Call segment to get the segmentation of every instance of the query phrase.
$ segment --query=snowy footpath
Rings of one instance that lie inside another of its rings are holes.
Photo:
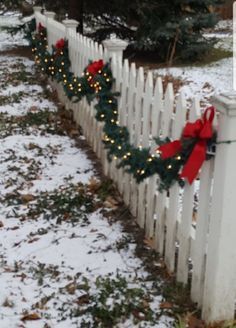
[[[117,216],[126,221],[127,213],[109,181],[100,177],[93,162],[89,158],[86,147],[77,147],[78,140],[83,142],[83,136],[78,134],[73,127],[68,129],[69,119],[62,109],[58,111],[56,104],[52,100],[52,91],[45,81],[40,84],[40,76],[35,70],[34,63],[27,58],[5,53],[0,53],[0,217],[0,328],[16,328],[127,327],[174,327],[171,306],[162,296],[162,280],[146,269],[143,260],[136,256],[138,244],[132,233],[124,230],[124,225],[117,220]],[[9,50],[11,42],[16,43],[16,38],[11,39],[0,31],[0,36]],[[157,269],[163,265],[157,261],[155,264]]]

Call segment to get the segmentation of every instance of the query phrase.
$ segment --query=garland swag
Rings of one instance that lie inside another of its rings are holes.
[[[104,123],[103,131],[104,131],[103,143],[108,151],[108,160],[119,159],[117,167],[124,167],[128,173],[132,174],[138,183],[142,181],[146,178],[155,174],[159,176],[159,191],[168,190],[176,181],[182,187],[187,179],[190,185],[197,177],[199,171],[204,160],[210,158],[207,154],[207,149],[215,144],[216,135],[213,131],[212,124],[215,112],[215,108],[211,107],[206,110],[202,118],[193,123],[187,123],[184,129],[180,140],[172,141],[168,138],[164,139],[158,138],[154,139],[159,147],[152,155],[149,148],[134,147],[129,141],[129,132],[127,128],[119,125],[118,118],[118,109],[117,93],[112,92],[112,84],[114,80],[112,76],[110,63],[105,63],[101,60],[92,62],[85,68],[81,77],[75,76],[70,70],[70,64],[67,40],[63,39],[58,40],[49,53],[47,42],[47,29],[41,24],[39,24],[36,33],[32,31],[30,41],[36,64],[51,78],[62,84],[66,95],[73,102],[78,102],[85,96],[89,102],[96,98],[97,102],[95,106],[96,112],[96,119]]]

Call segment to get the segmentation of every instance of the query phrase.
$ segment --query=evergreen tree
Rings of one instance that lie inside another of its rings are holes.
[[[198,57],[207,52],[211,48],[214,41],[207,40],[203,35],[204,28],[212,28],[217,23],[219,18],[211,9],[222,3],[222,0],[161,0],[150,0],[142,1],[138,3],[138,13],[140,17],[140,23],[138,27],[136,39],[136,44],[139,48],[146,49],[157,50],[159,57],[163,60],[172,61],[174,57],[190,60]]]
[[[83,26],[85,26],[84,33],[88,36],[100,42],[114,33],[119,37],[130,41],[130,48],[137,50],[151,51],[155,53],[157,60],[163,61],[171,63],[174,59],[187,60],[194,60],[205,54],[214,45],[214,40],[209,40],[204,37],[203,33],[205,28],[212,28],[218,22],[218,16],[212,9],[225,2],[224,0],[120,0],[100,0],[99,2],[92,0],[68,0],[66,3],[59,0],[47,0],[43,2],[48,10],[53,10],[61,13],[61,18],[64,18],[65,13],[69,13],[70,17],[79,20],[79,31],[83,32]],[[2,0],[2,4],[7,3],[12,5],[23,1]],[[42,4],[42,0],[34,0],[34,4]]]

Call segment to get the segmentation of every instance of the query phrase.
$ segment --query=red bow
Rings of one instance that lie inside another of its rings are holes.
[[[92,75],[95,75],[103,68],[104,64],[103,60],[98,60],[100,61],[95,61],[92,63],[87,67],[87,71]]]
[[[65,41],[62,37],[62,39],[58,40],[55,45],[56,49],[58,50],[62,50],[65,46]]]
[[[211,139],[213,135],[213,131],[212,124],[214,118],[215,112],[215,108],[212,106],[205,110],[202,119],[198,119],[193,123],[186,123],[182,135],[182,140],[192,138],[197,139],[197,141],[193,149],[193,150],[184,166],[180,175],[181,178],[186,178],[189,182],[191,184],[197,176],[198,173],[203,163],[206,158],[207,145],[207,141]],[[178,153],[183,149],[181,140],[175,140],[175,141],[162,145],[158,149],[161,153],[161,158],[166,159],[174,156]]]
[[[44,30],[45,28],[41,23],[41,21],[38,25],[38,31],[40,32]]]

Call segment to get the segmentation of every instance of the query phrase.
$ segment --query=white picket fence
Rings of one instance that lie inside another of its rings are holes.
[[[236,199],[236,171],[234,167],[236,162],[236,143],[218,145],[215,160],[206,161],[203,166],[198,181],[190,185],[186,184],[183,190],[176,184],[168,192],[158,193],[158,176],[154,176],[139,184],[128,174],[122,169],[116,169],[117,160],[108,163],[102,141],[103,137],[103,124],[95,119],[94,102],[89,106],[84,98],[80,103],[72,104],[64,95],[61,87],[53,83],[58,92],[61,99],[67,107],[73,109],[75,121],[83,128],[84,135],[101,161],[106,174],[113,179],[131,212],[137,219],[138,224],[145,229],[146,237],[152,238],[155,249],[163,256],[168,270],[172,273],[176,273],[176,281],[186,284],[191,280],[191,298],[202,310],[202,317],[209,322],[234,318],[236,289],[236,214],[234,218]],[[72,71],[80,76],[89,60],[107,59],[112,55],[112,70],[115,80],[114,90],[120,92],[119,103],[119,119],[120,125],[128,127],[131,141],[135,146],[144,147],[150,147],[154,154],[155,144],[152,138],[160,135],[178,139],[186,122],[187,107],[185,97],[181,94],[174,96],[173,87],[170,83],[164,93],[161,79],[153,80],[152,71],[145,75],[142,66],[137,70],[133,62],[130,66],[126,59],[122,64],[121,57],[93,41],[77,33],[75,21],[65,20],[64,25],[55,21],[53,13],[47,12],[42,16],[38,7],[34,9],[36,20],[47,27],[49,47],[61,38],[66,37],[69,42],[69,51]],[[236,140],[236,99],[234,95],[222,95],[214,98],[213,102],[216,106],[219,113],[218,128],[218,140]],[[200,105],[198,99],[193,99],[192,106],[189,115],[189,120],[194,121],[200,114]],[[194,214],[194,196],[198,189],[198,212]]]

